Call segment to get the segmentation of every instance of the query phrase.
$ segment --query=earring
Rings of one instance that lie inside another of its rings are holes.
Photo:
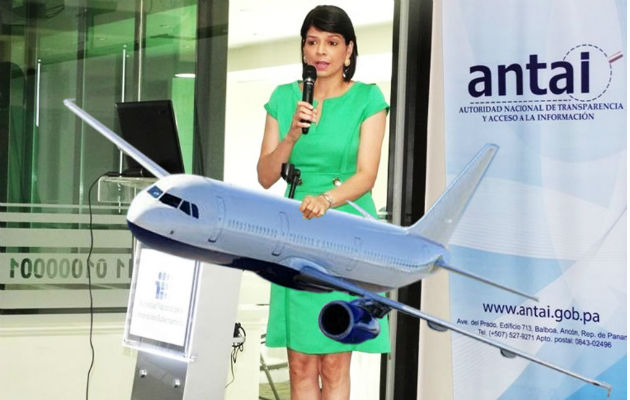
[[[344,61],[344,66],[347,67],[349,67],[351,63],[350,58],[346,58],[345,63]]]
[[[304,64],[308,64],[305,56],[303,56],[303,62]]]

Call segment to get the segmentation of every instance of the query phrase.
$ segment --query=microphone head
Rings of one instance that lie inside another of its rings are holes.
[[[317,71],[315,67],[311,65],[305,65],[303,69],[303,72],[302,77],[304,81],[310,80],[311,81],[315,81],[317,77]]]

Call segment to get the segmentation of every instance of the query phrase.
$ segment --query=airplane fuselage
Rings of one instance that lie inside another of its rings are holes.
[[[218,181],[194,175],[171,175],[161,179],[135,197],[128,211],[128,224],[134,235],[148,246],[187,257],[192,257],[220,265],[254,271],[267,279],[285,286],[309,290],[318,288],[299,284],[299,269],[306,265],[354,282],[369,290],[386,291],[404,286],[419,280],[432,273],[436,260],[447,255],[447,251],[443,246],[412,234],[398,226],[330,209],[324,217],[308,220],[301,218],[298,201],[237,187]]]

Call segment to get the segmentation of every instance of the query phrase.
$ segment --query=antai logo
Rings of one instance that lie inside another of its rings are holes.
[[[622,53],[618,52],[609,56],[606,52],[596,45],[588,44],[580,44],[567,51],[561,60],[547,62],[536,54],[529,54],[528,62],[523,65],[517,63],[497,65],[494,69],[485,65],[475,65],[469,68],[471,77],[468,86],[468,92],[472,97],[511,96],[534,95],[538,96],[551,95],[567,95],[574,100],[588,102],[600,98],[608,89],[612,81],[612,63],[622,57]]]

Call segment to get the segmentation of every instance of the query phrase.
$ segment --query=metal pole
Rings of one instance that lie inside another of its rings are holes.
[[[400,0],[398,41],[399,45],[398,52],[398,58],[396,104],[395,124],[397,131],[395,135],[395,140],[393,182],[392,223],[396,225],[402,225],[404,153],[405,137],[404,133],[405,119],[406,87],[408,36],[408,30],[409,0]],[[396,355],[397,312],[391,312],[390,317],[390,329],[391,351],[387,365],[385,400],[394,400]],[[389,298],[398,301],[398,290],[389,292]]]

